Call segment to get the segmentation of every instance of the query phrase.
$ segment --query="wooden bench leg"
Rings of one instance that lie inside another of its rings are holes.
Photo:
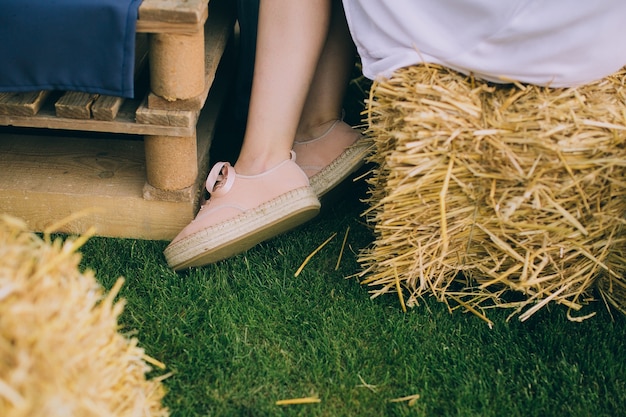
[[[198,162],[196,137],[145,136],[144,141],[146,164],[147,183],[144,189],[144,198],[171,201],[184,201],[193,198],[195,194],[194,188],[198,174]]]
[[[150,87],[152,92],[170,102],[200,96],[205,91],[205,39],[203,29],[193,34],[175,34],[159,33],[151,35],[150,48]],[[144,188],[144,198],[152,200],[179,201],[188,201],[194,198],[195,194],[193,187],[198,176],[197,144],[195,135],[190,137],[148,136],[144,138],[146,159],[147,183]]]
[[[181,34],[152,34],[150,46],[150,66],[151,88],[153,93],[169,101],[193,98],[203,93],[205,86],[205,60],[204,31],[199,31],[193,35]]]

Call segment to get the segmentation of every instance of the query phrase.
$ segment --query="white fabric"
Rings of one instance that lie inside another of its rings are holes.
[[[348,23],[362,61],[364,75],[369,78],[388,77],[399,68],[425,62],[436,63],[495,82],[517,81],[554,87],[573,86],[591,82],[616,72],[626,64],[626,0],[343,0]]]

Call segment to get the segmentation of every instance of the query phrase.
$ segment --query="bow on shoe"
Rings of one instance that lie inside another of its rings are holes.
[[[213,195],[217,197],[225,194],[232,188],[236,175],[235,169],[227,162],[218,162],[211,170],[207,178],[205,186],[210,195]]]

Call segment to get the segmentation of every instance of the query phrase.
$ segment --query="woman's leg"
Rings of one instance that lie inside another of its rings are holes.
[[[341,0],[333,0],[331,21],[327,37],[303,110],[297,131],[293,148],[297,156],[297,163],[306,173],[315,192],[320,197],[340,183],[361,166],[368,152],[368,144],[364,141],[359,141],[361,134],[342,121],[342,104],[353,68],[356,51],[349,32]]]
[[[327,36],[330,23],[331,9],[331,0],[309,0],[305,1],[283,0],[261,0],[260,5],[256,58],[247,127],[241,151],[235,166],[238,173],[245,174],[257,174],[270,168],[288,158],[305,104]]]
[[[300,120],[296,138],[304,139],[318,136],[323,133],[325,123],[341,118],[343,101],[355,61],[355,48],[347,24],[341,0],[333,0],[331,19],[327,37],[307,97]]]

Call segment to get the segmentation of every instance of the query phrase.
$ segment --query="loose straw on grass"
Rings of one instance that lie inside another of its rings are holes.
[[[395,283],[396,289],[400,303],[403,312],[406,313],[407,311],[406,306],[402,292],[402,288],[400,282],[400,281],[398,274],[397,269],[394,265],[394,269]]]
[[[340,265],[340,264],[347,240],[350,227],[348,226],[344,235],[340,251],[335,268],[335,270],[338,270]]]
[[[309,404],[320,403],[321,399],[317,397],[301,397],[303,398],[298,398],[279,400],[274,403],[278,406],[295,405]]]
[[[403,396],[405,397],[396,398],[388,400],[389,402],[394,403],[403,402],[407,402],[407,405],[410,407],[415,405],[418,399],[419,401],[420,397],[420,394],[413,394],[415,395]]]
[[[308,255],[300,266],[294,274],[295,277],[299,276],[299,275],[302,271],[308,262],[327,244],[337,235],[337,233],[333,233],[330,237],[315,249],[312,253]]]

